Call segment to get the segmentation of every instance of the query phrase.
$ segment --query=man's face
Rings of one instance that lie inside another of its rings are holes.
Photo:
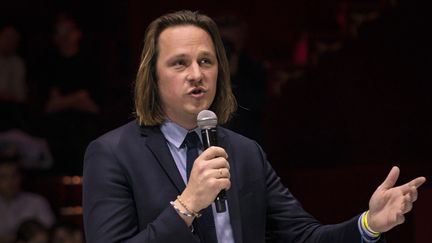
[[[191,129],[196,127],[196,118],[198,113],[203,110],[208,109],[211,105],[215,96],[218,71],[218,64],[214,46],[210,36],[207,32],[200,28],[190,25],[184,25],[180,26],[170,27],[160,33],[158,45],[159,53],[156,65],[156,71],[159,94],[165,114],[169,119],[187,129]]]

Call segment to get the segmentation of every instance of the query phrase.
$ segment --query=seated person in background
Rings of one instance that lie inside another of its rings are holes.
[[[53,38],[56,49],[51,55],[49,70],[47,74],[49,90],[49,98],[45,107],[45,112],[49,113],[53,113],[71,109],[91,113],[99,113],[99,108],[95,100],[94,93],[96,86],[96,81],[95,67],[91,61],[91,54],[84,51],[81,46],[81,42],[83,37],[83,33],[73,18],[63,15],[59,15],[55,24],[54,34]]]
[[[25,77],[26,71],[24,62],[21,57],[17,54],[17,50],[19,43],[20,36],[14,25],[10,23],[0,23],[0,100],[19,103],[23,103],[26,99],[27,91],[27,87]]]
[[[266,83],[267,75],[264,65],[260,61],[256,60],[249,55],[245,47],[245,41],[247,37],[247,23],[237,16],[226,16],[218,18],[217,22],[219,27],[220,34],[222,38],[229,64],[230,70],[232,89],[238,104],[238,107],[226,127],[256,141],[263,146],[264,142],[262,120],[262,112],[265,107],[266,97]]]
[[[51,230],[51,243],[83,243],[84,241],[83,233],[81,228],[75,224],[74,224],[70,222],[61,222],[54,225]]]
[[[25,220],[32,219],[39,221],[46,227],[50,227],[54,223],[55,219],[54,215],[51,210],[50,206],[46,199],[39,195],[32,193],[21,191],[21,176],[20,169],[17,163],[14,159],[6,158],[0,158],[0,223],[0,242],[4,241],[8,243],[8,239],[13,239],[18,226]]]
[[[13,128],[19,128],[22,126],[28,111],[25,103],[27,98],[26,68],[23,59],[18,55],[17,51],[19,44],[20,36],[14,24],[7,22],[2,23],[0,22],[0,112],[3,116],[0,120],[0,131],[2,131]]]
[[[12,157],[16,157],[18,158],[17,162],[22,169],[29,170],[46,170],[52,167],[52,156],[49,149],[48,145],[45,139],[32,136],[24,131],[17,129],[11,129],[4,132],[0,131],[0,154],[4,156]]]
[[[84,152],[85,146],[95,135],[98,128],[96,120],[100,111],[97,95],[100,91],[98,70],[94,52],[83,48],[82,42],[83,38],[83,33],[74,18],[65,15],[59,15],[54,25],[54,29],[53,40],[55,49],[47,55],[48,59],[39,78],[42,85],[42,99],[48,98],[42,102],[45,115],[44,126],[44,134],[47,138],[51,148],[55,162],[54,166],[54,170],[61,173],[70,174],[80,174],[82,170],[81,160]]]
[[[39,221],[30,219],[23,222],[19,227],[16,234],[16,238],[15,242],[18,243],[47,243],[49,242],[49,238],[48,229],[42,224]]]

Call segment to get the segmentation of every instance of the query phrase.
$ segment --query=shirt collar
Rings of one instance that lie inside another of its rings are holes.
[[[201,136],[199,127],[196,128],[190,131],[184,128],[170,120],[167,120],[162,123],[160,129],[167,141],[174,145],[177,149],[181,147],[186,136],[188,132],[195,131],[199,136],[201,140]]]

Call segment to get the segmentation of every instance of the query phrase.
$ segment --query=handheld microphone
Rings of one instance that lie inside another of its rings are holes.
[[[215,113],[209,110],[204,110],[199,113],[197,117],[197,121],[198,125],[201,130],[202,137],[204,149],[206,149],[211,146],[218,146],[217,135],[217,129],[216,131],[217,123],[217,117]],[[214,201],[215,203],[217,213],[226,212],[226,190],[221,190],[217,196]]]

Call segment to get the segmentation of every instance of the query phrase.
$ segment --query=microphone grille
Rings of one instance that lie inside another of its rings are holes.
[[[209,110],[204,110],[200,112],[199,113],[197,117],[197,122],[200,129],[204,129],[213,128],[217,126],[217,117],[215,113]]]

